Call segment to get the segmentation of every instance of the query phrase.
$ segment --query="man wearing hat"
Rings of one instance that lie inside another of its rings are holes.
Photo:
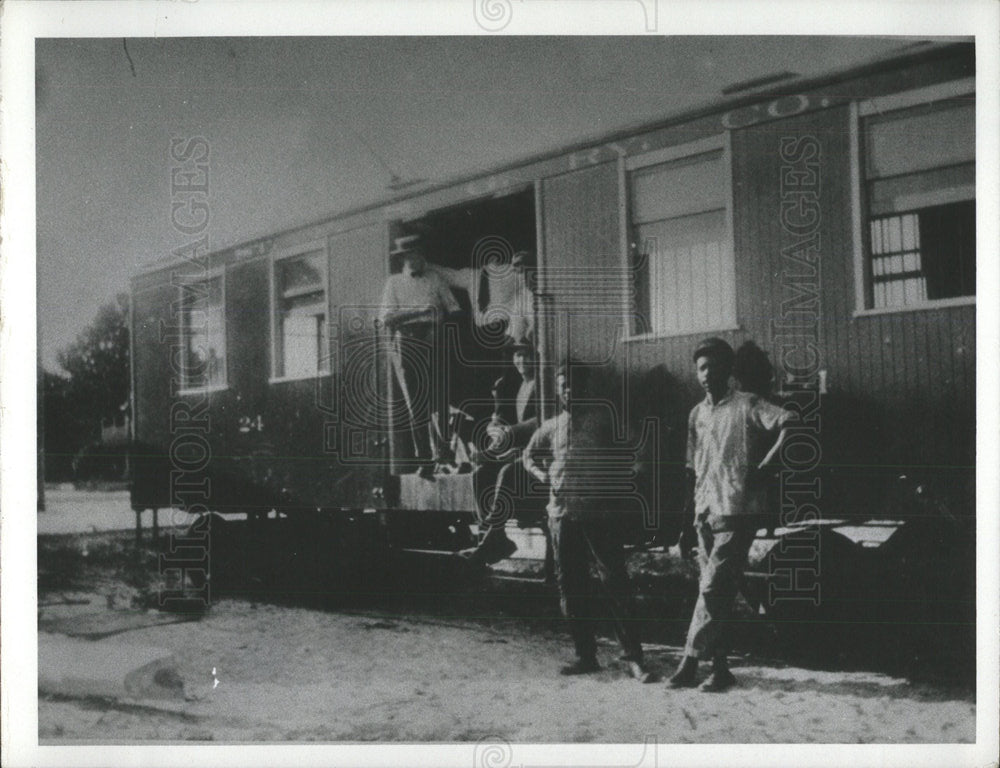
[[[501,377],[493,386],[495,409],[487,433],[490,443],[480,456],[480,466],[475,476],[476,497],[486,532],[477,547],[462,551],[461,555],[474,564],[491,564],[510,556],[517,547],[506,535],[505,526],[516,504],[524,504],[524,493],[528,487],[521,459],[521,452],[540,423],[534,349],[528,343],[515,343],[510,348],[514,375]]]
[[[730,381],[734,360],[733,348],[725,341],[715,337],[702,340],[693,353],[697,379],[706,396],[690,412],[688,431],[687,462],[700,569],[699,595],[691,621],[683,660],[669,682],[675,688],[695,686],[699,659],[712,659],[714,670],[700,688],[704,691],[724,691],[736,683],[727,663],[727,636],[733,605],[749,550],[766,517],[766,484],[764,470],[780,448],[791,413],[755,394],[735,390]]]
[[[390,257],[396,257],[402,260],[402,271],[390,275],[385,285],[381,305],[380,320],[394,336],[393,366],[408,409],[415,456],[420,463],[419,474],[427,479],[434,475],[435,465],[450,460],[448,444],[447,364],[441,331],[447,317],[459,311],[460,306],[444,280],[435,272],[428,269],[419,235],[396,238]]]

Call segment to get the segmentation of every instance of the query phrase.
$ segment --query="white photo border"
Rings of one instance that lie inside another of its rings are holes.
[[[977,742],[969,745],[741,745],[658,745],[654,764],[703,766],[746,765],[983,765],[996,762],[998,740],[998,515],[998,420],[994,397],[1000,386],[997,293],[1000,282],[999,260],[982,258],[1000,245],[997,184],[998,152],[998,4],[989,0],[942,2],[798,2],[650,0],[432,0],[418,3],[357,0],[350,2],[139,2],[35,2],[7,0],[2,8],[2,104],[2,255],[0,279],[2,366],[0,370],[0,492],[2,587],[2,746],[7,766],[206,765],[471,765],[474,744],[338,746],[314,745],[198,746],[99,745],[80,747],[38,745],[36,580],[35,463],[31,437],[35,432],[35,269],[34,40],[41,37],[104,37],[494,34],[652,34],[977,36],[977,196],[978,222],[977,365],[978,633]],[[644,759],[637,745],[556,745],[514,744],[510,766],[634,765]],[[473,5],[509,14],[500,32],[491,32],[476,20]],[[650,6],[654,8],[655,28],[648,32]]]

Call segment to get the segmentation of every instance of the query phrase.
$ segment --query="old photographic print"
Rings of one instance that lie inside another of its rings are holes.
[[[560,13],[560,2],[447,2],[447,28],[372,28],[356,3],[350,35],[321,12],[320,32],[270,30],[264,13],[250,35],[213,17],[212,33],[155,34],[141,22],[132,33],[31,32],[34,123],[37,471],[18,474],[35,509],[3,509],[38,523],[22,546],[38,553],[26,591],[36,594],[37,726],[16,726],[44,764],[69,746],[158,747],[148,760],[214,761],[198,749],[221,742],[254,762],[253,745],[283,745],[303,759],[437,760],[475,766],[580,764],[590,744],[602,765],[659,765],[703,757],[775,761],[815,759],[821,752],[769,752],[769,745],[950,745],[961,762],[985,755],[997,723],[984,730],[977,688],[997,659],[977,654],[977,589],[996,587],[977,556],[977,373],[977,311],[996,286],[983,284],[984,209],[981,148],[984,44],[974,23],[939,33],[691,35],[673,24],[673,2],[568,3],[618,15],[616,29],[524,28],[532,14]],[[959,3],[971,20],[993,8]]]

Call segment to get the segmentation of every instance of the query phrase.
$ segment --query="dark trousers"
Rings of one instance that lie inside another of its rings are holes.
[[[526,499],[533,480],[518,457],[516,461],[506,462],[491,460],[484,461],[477,470],[473,479],[480,524],[485,536],[489,536],[491,531],[502,532],[510,519],[518,517],[518,507],[526,507],[531,504],[543,505],[547,495],[534,499]],[[543,510],[538,524],[545,535],[546,545],[544,571],[546,578],[552,577],[555,572],[553,547],[548,532],[547,516]]]
[[[579,658],[590,659],[596,656],[596,641],[594,631],[596,602],[591,595],[589,574],[591,561],[595,565],[599,577],[600,593],[610,608],[614,631],[627,659],[642,661],[642,649],[634,619],[634,600],[631,583],[626,571],[622,532],[613,520],[561,518],[549,517],[549,530],[554,554],[561,609],[566,620]]]
[[[406,401],[415,457],[424,460],[440,460],[448,451],[447,443],[449,432],[445,351],[434,325],[430,323],[404,327],[396,336],[394,368]]]
[[[535,481],[527,472],[519,457],[513,461],[504,462],[492,460],[483,461],[474,476],[476,499],[481,524],[486,528],[502,527],[511,519],[529,519],[533,517],[533,510],[541,511],[544,526],[544,505],[548,495],[529,496],[529,490]]]

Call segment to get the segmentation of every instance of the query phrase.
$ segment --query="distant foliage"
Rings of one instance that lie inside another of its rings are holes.
[[[42,372],[42,405],[44,409],[44,442],[47,481],[89,478],[75,478],[73,456],[92,454],[100,438],[102,421],[108,423],[121,422],[126,414],[122,407],[128,402],[130,384],[129,363],[128,294],[117,294],[115,301],[100,307],[94,320],[79,332],[75,341],[60,351],[57,358],[65,373]]]
[[[76,404],[99,423],[101,418],[120,416],[119,408],[129,397],[129,367],[128,294],[122,293],[117,296],[114,304],[106,304],[100,308],[94,321],[80,332],[74,342],[60,352],[57,359],[69,376]]]

